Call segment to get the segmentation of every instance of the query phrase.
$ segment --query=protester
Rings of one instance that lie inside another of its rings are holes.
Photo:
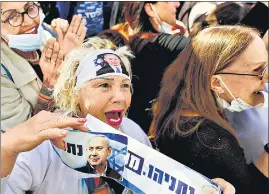
[[[268,97],[265,97],[267,104],[261,109],[254,108],[247,110],[240,110],[240,112],[236,111],[225,110],[227,118],[229,122],[237,132],[241,148],[243,148],[247,163],[254,162],[260,155],[264,150],[263,146],[268,142]],[[192,36],[196,35],[200,30],[209,26],[221,25],[234,24],[240,23],[257,28],[261,33],[262,36],[268,29],[268,12],[268,5],[258,2],[249,12],[249,8],[246,8],[244,4],[240,3],[225,2],[217,6],[204,20],[202,19],[194,25],[193,30],[191,33]],[[264,95],[268,96],[268,89],[264,91]],[[266,44],[266,38],[267,36],[262,37]]]
[[[48,43],[46,47],[48,51],[47,55],[40,59],[40,51],[46,43],[52,36],[43,27],[43,21],[45,16],[37,3],[33,2],[1,2],[1,89],[1,131],[5,131],[10,128],[28,119],[34,111],[35,113],[46,108],[52,100],[50,96],[51,92],[50,84],[59,73],[55,65],[59,68],[59,64],[62,58],[60,51],[61,49],[64,57],[74,46],[81,46],[81,39],[84,39],[83,35],[85,22],[81,21],[81,16],[74,16],[74,25],[67,29],[70,30],[66,32],[66,22],[63,20],[54,20],[54,25],[53,27],[58,35],[59,43],[52,44]],[[79,40],[75,35],[78,30],[81,36]],[[49,53],[54,49],[56,54],[53,56]],[[65,38],[62,35],[66,33]],[[57,57],[59,60],[57,63]]]
[[[246,15],[249,11],[250,9],[251,8],[239,2],[225,2],[218,5],[211,11],[210,11],[208,15],[207,15],[206,11],[204,14],[199,15],[192,19],[190,26],[190,36],[193,37],[198,34],[201,30],[211,25],[215,26],[216,25],[232,25],[240,23],[240,22]],[[199,3],[202,5],[204,2]]]
[[[268,82],[263,92],[266,96],[265,97],[265,103],[263,108],[253,108],[239,112],[232,112],[226,109],[226,115],[229,122],[233,127],[236,131],[238,135],[241,147],[243,148],[247,163],[254,162],[260,156],[264,149],[264,144],[268,143]],[[268,3],[263,3],[257,2],[257,3],[240,23],[244,23],[245,25],[249,25],[258,29],[261,33],[261,35],[265,34],[263,38],[267,49],[268,47],[268,43],[265,38],[268,38],[268,30],[269,24],[268,13],[269,15]],[[267,34],[264,33],[267,31]]]
[[[261,92],[264,88],[265,84],[268,80],[267,66],[268,62],[268,54],[263,41],[259,36],[257,31],[246,27],[234,26],[220,26],[206,29],[199,33],[165,72],[162,82],[162,87],[156,102],[153,108],[154,118],[151,127],[151,134],[156,137],[159,150],[168,156],[210,178],[217,177],[222,177],[234,186],[237,194],[260,193],[266,193],[268,189],[268,153],[264,151],[254,164],[247,165],[242,148],[239,145],[235,131],[228,123],[223,112],[224,107],[230,110],[245,109],[255,106],[263,107],[264,97]],[[178,149],[174,152],[175,147]]]
[[[132,104],[128,112],[128,117],[138,123],[147,134],[152,119],[150,110],[151,102],[156,98],[163,72],[167,66],[171,63],[186,45],[188,43],[189,39],[181,35],[170,35],[179,33],[183,27],[177,25],[176,14],[176,9],[179,5],[179,2],[124,2],[124,14],[126,22],[122,24],[117,25],[110,30],[102,33],[101,36],[108,38],[118,43],[125,43],[127,41],[135,57],[131,62],[134,77],[133,81],[134,93],[132,97]],[[122,34],[115,36],[116,32]],[[121,36],[123,37],[121,41]]]
[[[203,14],[207,13],[214,9],[218,3],[219,2],[195,2],[191,1],[193,2],[184,2],[178,14],[178,20],[183,22],[185,24],[188,34],[190,31],[190,29],[193,24],[193,22],[195,19]]]
[[[19,153],[28,151],[33,149],[39,145],[46,140],[52,140],[56,142],[58,138],[62,138],[67,136],[68,132],[65,128],[72,127],[84,131],[89,130],[83,125],[86,121],[86,119],[80,118],[73,118],[57,113],[53,113],[42,111],[30,119],[10,129],[5,133],[1,135],[1,177],[5,177],[11,172],[14,165],[16,159]]]
[[[73,50],[66,58],[63,64],[60,75],[55,85],[55,89],[54,93],[56,105],[64,112],[74,116],[85,117],[88,113],[94,116],[113,127],[147,145],[151,147],[150,143],[142,129],[135,123],[124,116],[129,107],[131,99],[131,74],[130,63],[128,57],[132,57],[129,51],[124,48],[120,48],[115,51],[101,48],[110,48],[113,46],[111,42],[97,38],[92,38],[83,44],[84,48]],[[89,178],[93,175],[82,173],[70,168],[64,164],[54,150],[50,142],[45,142],[36,149],[29,152],[20,154],[18,158],[15,166],[9,178],[9,181],[5,193],[19,193],[30,190],[36,193],[79,193],[82,187],[78,185],[87,184],[82,178]],[[125,66],[127,73],[106,73],[104,70],[103,74],[97,76],[96,72],[102,67],[99,66],[100,58],[97,62],[97,55],[106,53],[110,53],[119,57],[121,61],[121,64]],[[109,185],[111,192],[119,193],[123,192],[124,187],[112,180],[113,179],[103,178],[91,179],[96,183],[95,187],[88,188],[89,191],[96,190],[105,185]],[[59,142],[56,147],[64,148],[64,142]],[[63,183],[67,186],[62,187]]]
[[[259,2],[257,2],[253,8],[247,4],[240,2],[225,2],[216,6],[213,10],[208,13],[204,13],[195,17],[190,18],[191,27],[190,32],[190,36],[193,37],[199,33],[202,30],[210,26],[223,25],[228,25],[241,24],[256,28],[260,31],[262,38],[267,31],[269,26],[268,22],[268,16],[269,12],[268,8],[268,4]],[[197,4],[202,5],[206,3],[202,2]],[[196,11],[201,11],[198,6]]]

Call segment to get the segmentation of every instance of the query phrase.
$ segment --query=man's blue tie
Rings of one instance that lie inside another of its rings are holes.
[[[121,73],[120,69],[117,67],[116,68],[116,73]]]

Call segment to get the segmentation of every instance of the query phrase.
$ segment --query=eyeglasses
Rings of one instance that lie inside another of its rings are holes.
[[[2,16],[7,15],[7,18],[3,21],[0,22],[6,23],[8,22],[11,26],[16,27],[20,26],[24,21],[24,14],[26,14],[32,19],[36,18],[39,14],[39,10],[40,6],[37,5],[33,3],[33,4],[28,7],[24,12],[19,12],[15,10],[8,10],[3,13]]]
[[[260,80],[262,80],[266,71],[268,70],[268,66],[267,66],[258,74],[246,74],[238,73],[224,72],[215,73],[215,75],[222,74],[236,75],[249,76],[256,76],[260,78]]]

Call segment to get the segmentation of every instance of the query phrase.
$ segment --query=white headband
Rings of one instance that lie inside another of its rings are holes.
[[[77,69],[75,74],[76,78],[76,81],[75,88],[79,88],[85,84],[87,82],[92,79],[105,77],[115,75],[123,76],[131,80],[130,77],[129,72],[127,71],[125,66],[120,57],[113,50],[109,49],[98,49],[100,50],[93,51],[86,56],[80,63]],[[106,55],[110,55],[110,58],[107,58]]]

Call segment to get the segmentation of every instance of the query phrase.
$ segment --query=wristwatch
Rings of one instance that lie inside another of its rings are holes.
[[[269,153],[269,143],[268,143],[264,146],[264,150],[268,153]]]

